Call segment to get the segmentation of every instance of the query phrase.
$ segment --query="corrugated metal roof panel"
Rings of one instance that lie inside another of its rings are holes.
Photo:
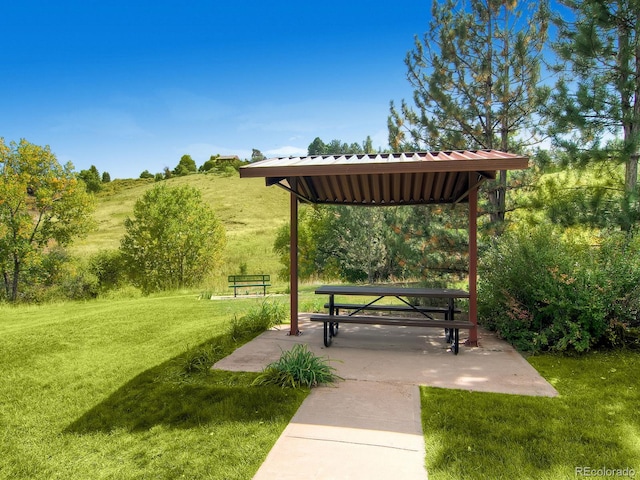
[[[315,203],[371,205],[392,205],[438,203],[450,203],[464,200],[469,189],[484,178],[495,178],[495,170],[506,170],[527,168],[528,157],[492,150],[475,151],[414,152],[395,154],[350,155],[322,155],[303,157],[272,158],[242,167],[240,173],[241,177],[266,177],[268,184],[279,184],[289,190],[294,182],[297,186],[294,193],[304,200]],[[295,177],[301,181],[295,182],[290,181]]]

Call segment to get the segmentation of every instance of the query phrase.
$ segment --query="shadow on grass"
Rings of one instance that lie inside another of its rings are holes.
[[[552,379],[561,396],[554,398],[545,398],[439,389],[422,387],[423,427],[426,434],[427,454],[427,467],[433,478],[534,478],[539,479],[574,478],[576,468],[602,466],[612,469],[640,468],[640,419],[636,411],[640,400],[640,381],[636,374],[639,363],[636,353],[594,353],[574,359],[550,356],[534,357],[532,362],[546,378]]]
[[[304,390],[297,390],[266,386],[256,387],[250,384],[258,374],[238,372],[212,371],[207,367],[195,372],[188,369],[195,351],[215,351],[215,358],[210,358],[209,366],[239,346],[227,340],[218,338],[209,341],[160,365],[141,373],[72,423],[65,429],[66,433],[84,434],[98,432],[110,432],[117,429],[124,429],[128,431],[144,431],[158,425],[186,429],[209,423],[218,424],[257,421],[271,422],[291,418],[308,392]]]

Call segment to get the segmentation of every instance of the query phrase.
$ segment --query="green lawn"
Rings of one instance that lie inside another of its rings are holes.
[[[558,398],[541,398],[422,387],[422,419],[427,449],[426,463],[430,479],[569,479],[576,478],[576,467],[620,469],[632,469],[640,477],[640,353],[636,352],[589,353],[575,358],[543,355],[530,358],[530,363],[560,392]]]
[[[252,335],[237,335],[233,342],[228,335],[236,321],[263,304],[262,298],[221,301],[198,300],[195,294],[166,294],[146,298],[18,307],[0,306],[0,478],[25,479],[251,478],[308,392],[250,385],[257,374],[186,370],[202,360],[206,366],[230,352]],[[554,479],[575,478],[575,467],[634,469],[640,475],[640,365],[638,352],[593,353],[580,357],[538,356],[528,359],[561,393],[558,398],[541,398],[430,388],[422,388],[423,417],[429,479]],[[318,306],[312,285],[302,287],[301,308]],[[268,302],[289,304],[287,297],[272,297]]]
[[[259,306],[262,300],[217,301],[197,300],[193,294],[138,299],[18,307],[0,306],[0,478],[22,479],[179,478],[250,479],[308,392],[273,387],[250,387],[256,374],[202,371],[187,374],[186,368],[199,352],[208,352],[207,362],[225,356],[239,345],[226,338],[232,320]],[[242,343],[250,337],[236,339]]]

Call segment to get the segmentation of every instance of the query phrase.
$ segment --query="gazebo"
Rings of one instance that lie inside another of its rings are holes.
[[[391,206],[437,204],[468,203],[469,221],[469,320],[477,326],[477,217],[478,187],[483,181],[496,178],[496,171],[525,169],[528,165],[528,157],[495,150],[465,150],[461,151],[420,152],[390,154],[327,155],[272,158],[244,166],[240,170],[241,178],[265,177],[267,186],[276,185],[290,192],[290,262],[291,324],[289,334],[296,335],[300,333],[298,325],[298,205],[300,201],[319,204],[362,206]],[[477,327],[470,330],[468,344],[477,346]]]

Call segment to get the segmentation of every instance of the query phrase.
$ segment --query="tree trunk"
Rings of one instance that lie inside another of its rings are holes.
[[[3,273],[3,278],[5,290],[5,294],[6,298],[9,298],[10,296],[10,282],[8,273],[5,270]]]
[[[20,259],[14,254],[14,260],[13,277],[11,283],[10,301],[14,303],[17,299],[18,294],[19,278],[21,264],[20,263]]]
[[[509,121],[511,114],[509,107],[509,100],[511,97],[509,80],[511,77],[510,62],[505,60],[503,69],[504,83],[504,90],[501,95],[501,138],[500,147],[502,152],[507,152],[509,148]],[[498,202],[497,203],[497,221],[502,223],[505,219],[507,183],[507,171],[502,169],[499,173],[499,179],[497,189]],[[510,58],[510,49],[509,36],[505,34],[502,56],[505,59]]]
[[[636,190],[638,179],[638,159],[640,155],[640,84],[637,80],[640,73],[640,43],[636,40],[633,54],[634,60],[633,72],[633,76],[636,80],[634,83],[635,86],[633,94],[633,105],[628,105],[632,112],[632,122],[628,129],[629,136],[626,137],[627,131],[625,128],[625,142],[631,142],[633,149],[628,160],[626,165],[625,188],[626,192],[631,193]],[[636,29],[640,22],[640,10],[636,14]]]
[[[625,191],[627,195],[631,195],[635,190],[637,185],[638,175],[638,162],[640,151],[639,153],[637,149],[636,152],[630,156],[626,163],[625,174]]]
[[[633,223],[638,213],[638,204],[634,199],[638,178],[638,160],[640,153],[640,147],[638,137],[640,133],[640,85],[636,80],[634,91],[630,93],[627,89],[626,82],[640,74],[640,46],[638,42],[633,48],[628,27],[622,25],[618,32],[618,67],[620,71],[619,76],[618,91],[619,89],[622,111],[624,142],[625,147],[630,147],[628,152],[629,156],[625,163],[625,201],[629,217],[623,226],[623,230],[630,230]],[[636,20],[640,22],[640,11],[636,16]]]
[[[485,114],[485,138],[486,143],[485,148],[489,149],[493,149],[493,138],[494,134],[493,127],[493,113],[492,109],[493,103],[493,47],[493,12],[489,3],[487,5],[487,65],[488,67],[486,83]],[[489,192],[489,200],[492,206],[492,210],[490,213],[490,219],[491,223],[495,223],[503,221],[504,217],[504,191],[502,188],[502,178],[500,178]]]

